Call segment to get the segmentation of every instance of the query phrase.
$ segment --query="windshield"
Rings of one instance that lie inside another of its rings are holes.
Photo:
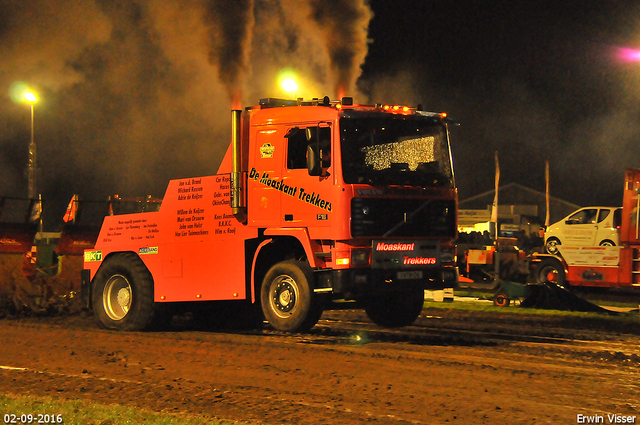
[[[374,114],[353,113],[349,116],[345,115],[340,119],[343,175],[346,183],[356,183],[382,185],[408,185],[453,187],[453,177],[446,131],[446,127],[433,117],[419,116],[391,115],[386,113]]]

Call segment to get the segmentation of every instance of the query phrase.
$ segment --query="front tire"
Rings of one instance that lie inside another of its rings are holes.
[[[365,311],[368,317],[377,325],[390,328],[406,326],[412,324],[420,314],[424,306],[424,290],[420,287],[415,287],[408,291],[389,292],[368,300],[365,306]]]
[[[322,314],[322,308],[317,297],[313,291],[313,272],[308,263],[299,261],[283,261],[272,266],[265,276],[261,288],[261,303],[265,318],[274,329],[285,332],[303,332],[312,328],[317,322]]]
[[[142,261],[134,253],[120,253],[107,258],[93,280],[92,303],[95,318],[101,327],[112,330],[139,331],[151,328],[152,325],[159,321],[160,313],[154,302],[153,287],[153,278]]]
[[[545,249],[547,253],[554,255],[558,255],[559,251],[558,245],[562,245],[561,244],[560,240],[554,237],[550,237],[545,244]]]

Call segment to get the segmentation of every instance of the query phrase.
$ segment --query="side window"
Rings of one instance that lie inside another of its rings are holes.
[[[568,218],[567,224],[584,224],[595,223],[597,213],[597,209],[586,209],[577,212]]]
[[[287,167],[290,169],[306,169],[307,165],[306,158],[307,142],[304,128],[293,127],[289,130],[285,137],[288,139],[287,156]]]
[[[320,132],[319,136],[320,138],[320,147],[321,151],[322,167],[325,168],[329,167],[331,163],[331,128],[325,127],[319,128]]]
[[[597,223],[601,223],[604,219],[606,219],[610,212],[610,210],[608,209],[600,209],[598,216]]]
[[[329,167],[331,163],[331,128],[327,127],[319,127],[319,133],[315,131],[318,127],[310,127],[313,140],[307,140],[306,128],[292,127],[285,136],[288,140],[287,146],[287,165],[288,169],[307,169],[307,146],[314,145],[319,141],[320,151],[319,153],[322,160],[322,167],[325,168]]]
[[[622,208],[619,208],[614,211],[614,214],[613,227],[619,229],[621,225]]]
[[[597,209],[589,209],[585,211],[585,219],[584,223],[589,224],[595,224],[596,222]]]

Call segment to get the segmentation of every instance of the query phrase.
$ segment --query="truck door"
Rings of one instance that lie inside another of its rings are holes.
[[[286,188],[282,192],[282,225],[288,227],[329,226],[328,216],[331,210],[331,189],[332,185],[330,177],[333,173],[331,127],[325,123],[291,127],[287,130],[285,143],[287,147],[285,168],[283,172],[283,182]],[[310,144],[321,157],[321,164],[322,170],[320,176],[310,176],[307,164],[307,156]]]
[[[282,178],[283,158],[284,154],[282,143],[284,136],[282,127],[256,130],[255,140],[250,157],[250,163],[248,181],[248,220],[254,225],[262,227],[280,226],[281,208],[280,186]]]

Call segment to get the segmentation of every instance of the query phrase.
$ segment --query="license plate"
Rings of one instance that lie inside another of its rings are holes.
[[[400,279],[406,280],[407,279],[422,279],[423,277],[423,272],[421,271],[399,271],[401,272],[397,272],[397,278]]]

